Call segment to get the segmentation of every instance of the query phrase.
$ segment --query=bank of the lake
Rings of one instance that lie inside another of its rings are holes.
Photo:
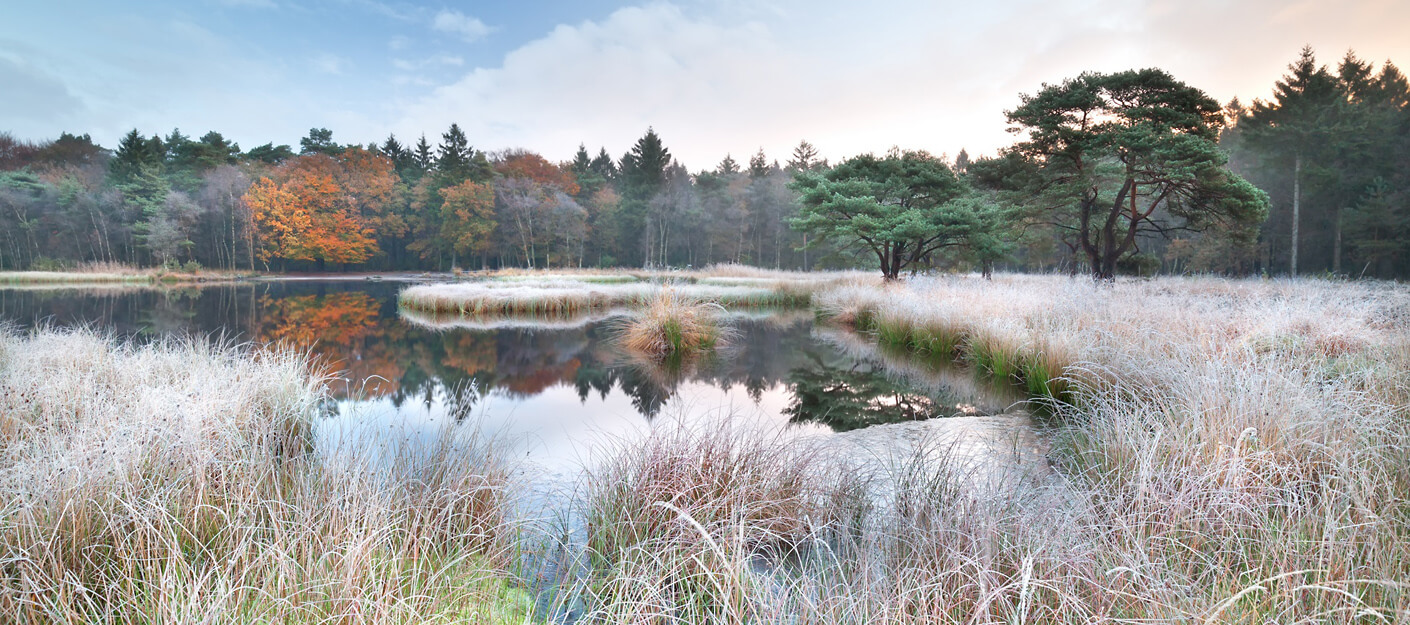
[[[312,622],[347,617],[374,622],[533,619],[603,622],[1069,623],[1074,622],[1395,622],[1410,610],[1410,287],[1389,283],[1160,278],[1100,284],[1064,276],[923,277],[892,285],[841,282],[809,289],[809,302],[847,350],[872,350],[876,341],[901,348],[885,366],[892,376],[934,375],[927,358],[968,361],[996,380],[1020,380],[1037,396],[1056,395],[1044,462],[1055,471],[1000,470],[975,487],[974,453],[935,420],[860,428],[873,460],[857,463],[830,447],[772,430],[744,431],[702,420],[677,428],[661,424],[607,449],[567,494],[580,525],[561,519],[530,520],[509,511],[520,487],[513,462],[468,422],[429,454],[379,442],[376,453],[311,454],[328,392],[305,359],[290,352],[211,348],[202,342],[128,344],[86,332],[9,333],[0,344],[6,506],[0,528],[11,583],[0,589],[0,609],[46,623],[79,617],[139,621],[156,614],[250,621]],[[846,369],[824,368],[788,378],[801,407],[857,388]],[[493,316],[457,313],[416,321],[445,333],[496,325]],[[337,294],[276,308],[291,319],[322,320]],[[886,393],[858,397],[862,410],[902,410]],[[348,328],[368,323],[367,313],[342,312]],[[796,394],[816,376],[817,394]],[[1004,427],[1001,415],[974,422]],[[456,353],[484,354],[479,342]]]

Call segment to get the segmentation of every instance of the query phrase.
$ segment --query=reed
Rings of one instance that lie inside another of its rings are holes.
[[[827,443],[728,423],[692,429],[653,423],[650,437],[621,447],[589,470],[569,501],[583,525],[557,546],[574,559],[542,614],[504,573],[507,561],[546,536],[506,512],[513,485],[493,445],[464,431],[432,453],[406,453],[387,470],[359,462],[363,454],[310,449],[309,426],[322,401],[319,380],[302,355],[176,342],[127,347],[89,332],[0,333],[0,616],[19,622],[515,622],[573,612],[582,623],[1395,623],[1410,616],[1410,289],[1398,284],[1166,278],[1101,285],[1060,276],[997,276],[992,282],[964,276],[916,279],[895,285],[836,283],[810,296],[820,312],[914,349],[953,352],[1007,379],[1065,385],[1066,401],[1054,404],[1046,472],[1023,468],[979,476],[964,445],[952,440],[905,436],[873,454],[847,455]]]
[[[670,289],[678,300],[698,304],[710,303],[733,309],[806,307],[811,300],[812,289],[790,285],[752,286],[662,283],[636,281],[627,283],[597,282],[589,283],[554,278],[478,282],[413,286],[401,291],[398,304],[404,309],[436,314],[469,317],[536,316],[547,318],[569,318],[604,312],[616,308],[645,308],[658,298],[663,290]]]
[[[722,309],[719,305],[687,300],[678,295],[674,289],[667,288],[660,291],[653,300],[638,312],[630,316],[620,331],[619,342],[628,352],[659,360],[671,358],[678,359],[714,349],[721,339],[722,331],[719,320]]]
[[[168,284],[240,279],[249,276],[248,272],[244,273],[218,270],[202,270],[188,271],[159,268],[142,268],[118,263],[97,262],[83,264],[61,270],[27,271],[0,271],[0,286],[11,287],[40,287],[44,286],[65,287]]]
[[[324,399],[322,382],[303,354],[173,340],[137,347],[88,331],[41,330],[28,335],[0,333],[0,493],[0,613],[7,622],[39,623],[302,622],[521,622],[528,610],[526,599],[504,581],[511,526],[502,513],[504,472],[492,455],[461,441],[436,453],[382,450],[393,461],[372,467],[356,449],[313,451],[310,424]]]

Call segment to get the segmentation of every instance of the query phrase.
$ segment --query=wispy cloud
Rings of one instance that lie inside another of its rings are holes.
[[[6,84],[10,95],[0,99],[0,118],[31,121],[67,120],[82,110],[82,104],[69,90],[59,78],[20,60],[12,60],[0,49],[0,84]]]
[[[278,5],[272,0],[216,0],[220,5],[228,7],[248,8],[271,9],[277,8]]]
[[[368,12],[389,18],[409,22],[418,21],[423,12],[420,8],[397,6],[376,0],[340,0],[345,4],[358,7]]]
[[[458,11],[446,9],[436,14],[431,24],[435,30],[456,34],[468,42],[474,42],[484,38],[491,33],[493,29],[477,18],[466,15]]]
[[[397,58],[392,60],[392,65],[396,68],[403,71],[412,71],[433,66],[441,66],[456,67],[463,66],[465,62],[463,58],[459,56],[441,54],[426,58],[413,60]]]
[[[323,53],[316,56],[312,59],[312,64],[314,68],[321,72],[329,74],[338,75],[343,74],[346,61],[336,55],[329,53]]]

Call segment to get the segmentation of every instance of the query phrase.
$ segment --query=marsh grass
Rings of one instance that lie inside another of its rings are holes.
[[[963,277],[916,281],[885,290],[841,289],[820,296],[818,305],[829,314],[875,330],[880,340],[946,335],[959,354],[996,375],[1021,381],[1040,394],[1060,381],[1065,402],[1055,406],[1059,423],[1053,456],[1075,487],[1076,501],[1060,514],[1083,522],[1063,539],[1086,549],[1091,565],[1075,577],[1088,585],[1101,620],[1132,618],[1203,622],[1394,622],[1407,616],[1410,549],[1404,522],[1410,513],[1410,441],[1405,386],[1410,325],[1398,323],[1410,310],[1410,290],[1395,284],[1298,281],[1234,281],[1206,278],[1119,282],[1109,287],[1055,277],[1000,276],[991,283]]]
[[[0,415],[4,415],[0,478],[0,613],[9,622],[39,623],[308,622],[519,622],[527,612],[527,600],[504,581],[512,528],[502,513],[504,471],[491,453],[417,454],[392,452],[390,464],[368,465],[355,450],[331,457],[312,449],[311,424],[324,400],[322,381],[303,354],[176,340],[131,347],[90,331],[39,330],[27,335],[0,334]]]
[[[178,271],[161,268],[140,268],[119,263],[87,263],[60,271],[0,271],[0,286],[13,288],[18,287],[38,288],[51,287],[84,287],[89,286],[104,287],[120,285],[158,285],[227,280],[233,280],[246,277],[249,273],[231,272],[218,270]]]
[[[778,432],[653,426],[653,436],[624,445],[588,471],[571,502],[583,521],[581,564],[549,600],[551,614],[574,605],[582,623],[1394,623],[1410,619],[1410,291],[1396,284],[1163,278],[1102,286],[1057,276],[996,276],[993,281],[951,276],[886,286],[835,283],[811,296],[821,312],[915,349],[955,353],[1005,378],[1066,385],[1049,431],[1053,473],[1003,472],[976,489],[972,459],[953,441],[902,439],[892,456],[867,462]],[[305,443],[322,392],[305,359],[277,352],[247,354],[188,342],[124,348],[90,332],[0,336],[0,502],[0,613],[22,622],[164,622],[201,620],[259,622],[520,622],[528,611],[501,569],[534,534],[504,514],[505,471],[492,452],[465,454],[458,443],[382,470],[313,453]]]
[[[515,317],[574,318],[603,313],[614,308],[640,309],[650,305],[664,289],[670,289],[680,301],[716,304],[731,310],[808,308],[814,292],[841,284],[867,283],[870,279],[848,273],[808,274],[789,272],[744,271],[738,268],[724,267],[692,272],[663,271],[622,273],[498,272],[476,281],[414,286],[401,291],[398,301],[401,309],[440,315],[456,315],[469,318]]]
[[[825,502],[816,498],[823,490],[812,469],[817,465],[807,447],[788,443],[778,432],[748,431],[716,423],[699,427],[675,425],[660,428],[653,436],[623,447],[608,461],[584,475],[583,517],[586,525],[585,550],[589,573],[564,592],[586,601],[588,622],[637,622],[658,619],[682,619],[686,622],[746,622],[757,616],[759,592],[763,587],[750,569],[757,554],[793,554],[810,535],[812,523],[826,515]]]
[[[654,301],[663,289],[671,288],[681,300],[699,303],[712,303],[731,308],[783,308],[807,306],[809,294],[786,290],[751,287],[645,283],[641,282],[614,284],[551,281],[498,283],[488,282],[414,286],[403,290],[398,298],[401,308],[439,314],[455,314],[466,317],[534,316],[546,318],[568,318],[604,312],[616,308],[642,308]]]
[[[618,341],[629,353],[639,354],[657,360],[680,360],[714,349],[722,339],[725,331],[720,322],[722,307],[716,304],[685,300],[671,288],[661,289],[651,302],[628,318],[620,330]]]

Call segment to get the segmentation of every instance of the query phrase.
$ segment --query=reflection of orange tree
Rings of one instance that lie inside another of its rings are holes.
[[[478,373],[489,373],[495,370],[497,362],[497,342],[494,335],[480,332],[456,332],[444,338],[445,355],[441,363],[446,367],[460,371],[472,376]]]
[[[393,391],[403,372],[398,358],[388,349],[368,349],[368,339],[382,338],[386,330],[379,325],[378,302],[366,293],[335,293],[323,296],[307,295],[274,298],[267,296],[261,297],[260,308],[263,312],[258,331],[259,341],[283,343],[309,350],[323,362],[348,380],[353,390],[373,396],[383,396]]]

